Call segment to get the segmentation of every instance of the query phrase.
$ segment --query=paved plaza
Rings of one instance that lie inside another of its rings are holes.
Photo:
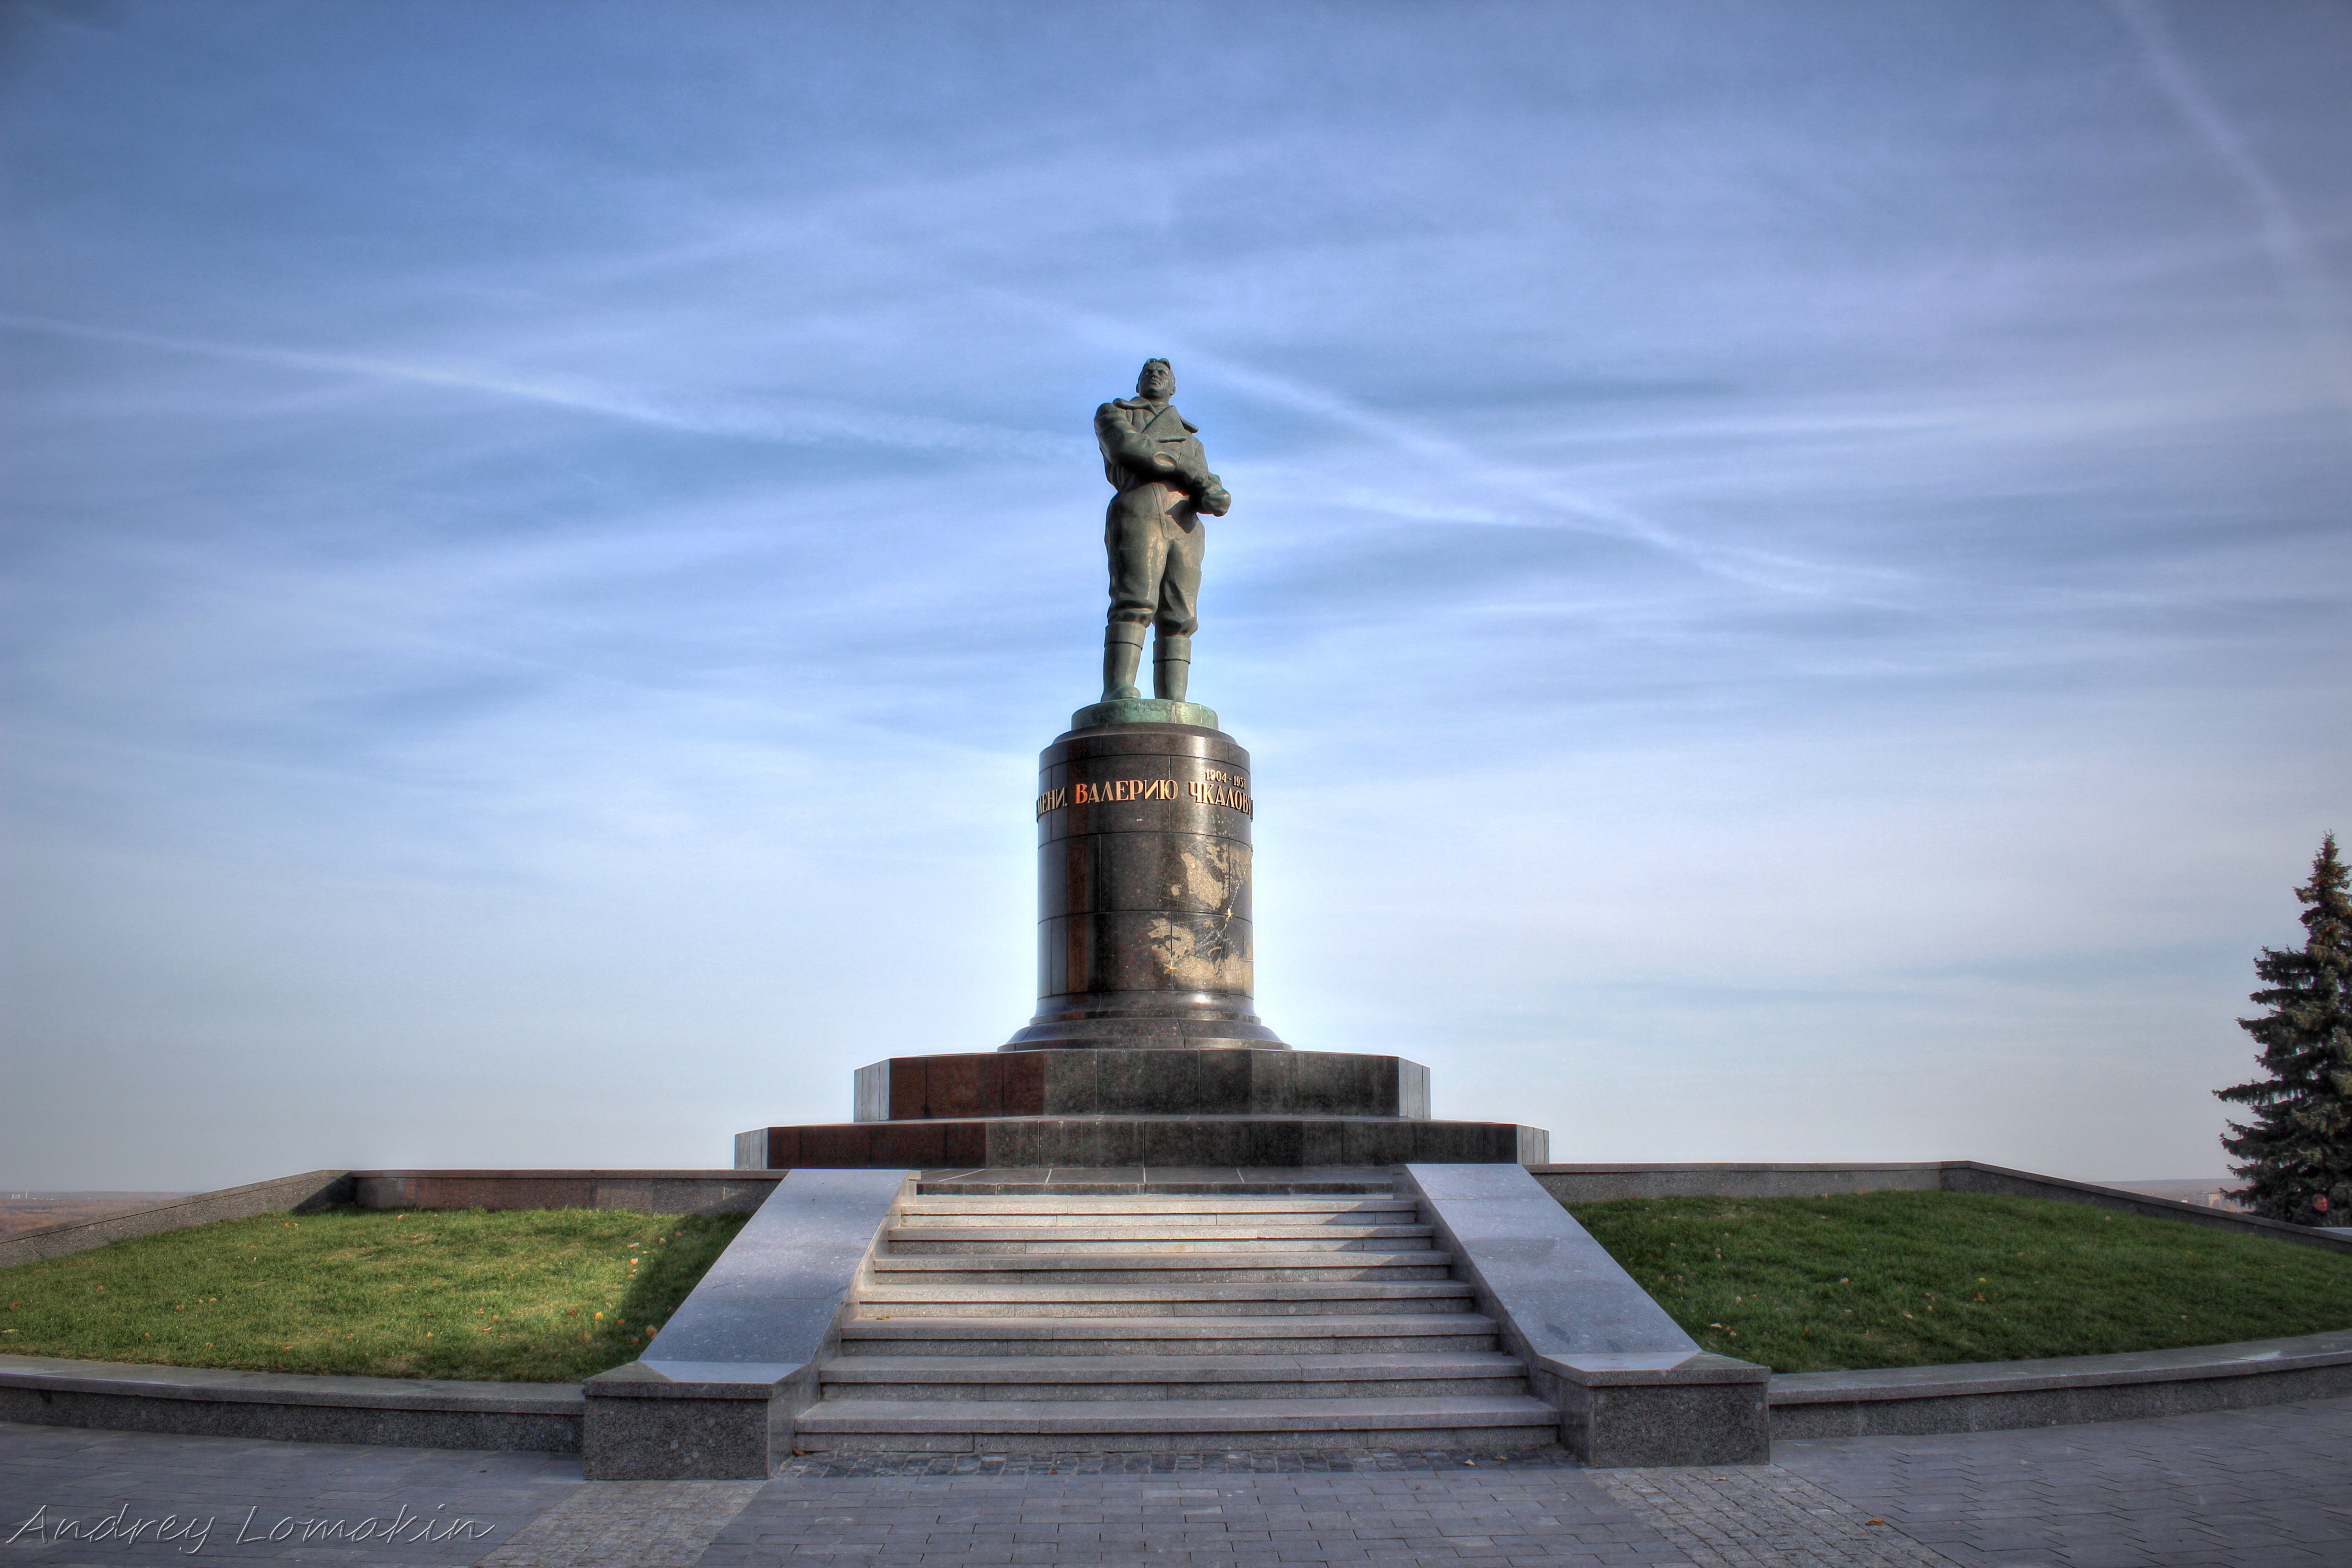
[[[1526,1564],[1737,1568],[2334,1568],[2352,1563],[2352,1398],[2247,1411],[2019,1432],[1783,1442],[1768,1468],[1592,1471],[1549,1451],[1425,1454],[1099,1455],[807,1459],[771,1482],[583,1482],[577,1458],[84,1431],[0,1423],[0,1563],[61,1568],[208,1559],[428,1568],[763,1568],[770,1564],[984,1565],[1202,1564],[1208,1568],[1333,1563],[1505,1568]]]

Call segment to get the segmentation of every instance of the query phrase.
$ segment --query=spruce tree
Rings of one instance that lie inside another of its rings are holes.
[[[2260,1017],[2237,1021],[2261,1047],[2262,1079],[2214,1091],[2226,1101],[2254,1108],[2251,1124],[2232,1123],[2221,1144],[2239,1162],[2232,1171],[2251,1184],[2245,1197],[2256,1214],[2275,1220],[2300,1221],[2312,1197],[2326,1194],[2336,1216],[2352,1211],[2352,896],[2347,896],[2347,876],[2332,833],[2326,837],[2307,884],[2296,890],[2307,939],[2300,950],[2263,949],[2254,966],[2258,978],[2269,984],[2250,998],[2267,1011]]]

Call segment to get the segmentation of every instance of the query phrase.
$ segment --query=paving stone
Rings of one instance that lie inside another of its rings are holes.
[[[719,1533],[766,1484],[758,1481],[590,1482],[538,1517],[504,1545],[479,1559],[480,1568],[692,1568]]]
[[[2352,1502],[2343,1483],[2345,1456],[2352,1453],[2352,1400],[2339,1399],[2140,1421],[1927,1437],[1817,1440],[1776,1444],[1777,1465],[1933,1542],[1947,1557],[1969,1568],[2218,1568],[2352,1563]]]
[[[873,1539],[876,1525],[914,1511],[929,1520],[927,1566],[1004,1561],[968,1522],[976,1496],[1051,1531],[1049,1540],[1021,1536],[1011,1561],[1055,1563],[1201,1563],[1230,1568],[1263,1563],[1512,1564],[1685,1563],[1664,1540],[1555,1454],[1538,1453],[1514,1464],[1489,1452],[1473,1462],[1456,1455],[1337,1455],[1319,1450],[1311,1454],[1005,1456],[983,1467],[966,1458],[963,1474],[876,1455],[863,1475],[809,1473],[781,1478],[739,1518],[703,1560],[713,1568],[782,1563]],[[806,1471],[847,1468],[835,1455]]]
[[[1595,1471],[1597,1482],[1611,1495],[1657,1520],[1662,1532],[1701,1568],[1809,1568],[1814,1564],[1879,1568],[1951,1568],[1950,1560],[1827,1491],[1776,1466],[1734,1468],[1708,1468]]]

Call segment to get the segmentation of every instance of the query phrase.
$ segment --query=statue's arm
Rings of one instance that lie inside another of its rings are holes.
[[[1196,510],[1212,516],[1224,516],[1230,505],[1230,499],[1218,476],[1206,468],[1204,456],[1196,447],[1180,458],[1162,454],[1169,466],[1162,476],[1171,478],[1194,501]]]
[[[1187,463],[1129,425],[1115,403],[1106,403],[1099,407],[1095,419],[1099,443],[1108,458],[1139,479],[1173,483],[1194,498],[1199,510],[1213,516],[1223,516],[1231,500],[1215,474],[1209,472],[1202,463]]]

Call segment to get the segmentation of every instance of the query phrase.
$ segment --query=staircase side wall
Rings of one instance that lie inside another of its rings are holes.
[[[796,1416],[819,1399],[818,1367],[832,1355],[884,1235],[916,1187],[915,1172],[902,1170],[797,1170],[788,1173],[635,1362],[585,1380],[582,1447],[586,1476],[593,1480],[768,1479],[791,1453]]]
[[[1706,1353],[1522,1166],[1406,1164],[1401,1169],[1399,1190],[1420,1199],[1423,1215],[1454,1258],[1456,1273],[1477,1290],[1482,1310],[1496,1321],[1505,1347],[1528,1363],[1531,1388],[1561,1413],[1561,1441],[1587,1463],[1598,1467],[1768,1463],[1767,1367]]]

